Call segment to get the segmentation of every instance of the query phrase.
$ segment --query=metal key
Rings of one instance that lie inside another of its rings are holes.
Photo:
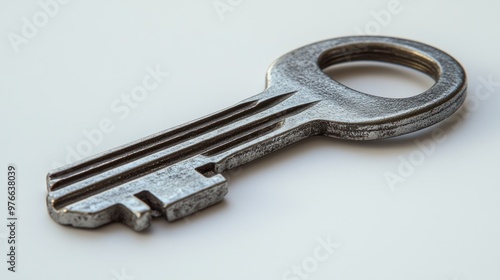
[[[221,201],[228,191],[226,179],[221,173],[265,155],[302,139],[317,135],[324,135],[336,138],[356,140],[366,140],[392,137],[422,129],[445,119],[460,107],[466,97],[466,80],[464,70],[456,60],[438,49],[413,41],[387,37],[355,36],[332,39],[305,46],[284,55],[273,63],[267,73],[267,86],[263,92],[226,109],[183,125],[150,136],[129,144],[52,171],[47,176],[48,193],[47,198],[48,211],[54,220],[61,224],[85,228],[93,228],[115,221],[120,221],[137,231],[149,228],[152,217],[160,215],[172,222]],[[433,78],[436,83],[421,95],[405,98],[385,98],[362,93],[347,87],[330,78],[322,70],[334,64],[360,60],[375,60],[399,64],[419,70]]]

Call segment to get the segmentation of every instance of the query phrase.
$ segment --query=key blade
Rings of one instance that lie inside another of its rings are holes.
[[[117,186],[98,193],[92,193],[91,189],[84,189],[77,191],[73,191],[69,188],[63,188],[49,193],[47,200],[51,216],[60,224],[71,225],[76,227],[93,228],[115,221],[122,222],[137,231],[143,230],[149,227],[152,216],[162,215],[169,221],[174,221],[221,201],[227,192],[227,184],[225,178],[219,174],[210,178],[205,177],[193,169],[180,164],[175,164],[130,181],[126,181]]]
[[[283,133],[283,122],[289,118],[316,104],[316,102],[289,102],[295,91],[282,94],[263,97],[259,95],[227,109],[184,125],[162,132],[110,151],[53,171],[47,175],[47,186],[49,190],[47,201],[49,212],[58,223],[78,227],[93,228],[115,221],[120,221],[138,231],[148,228],[153,216],[164,216],[169,222],[181,218],[221,201],[227,192],[227,181],[219,172],[246,162],[270,152],[252,146],[269,141]],[[254,152],[249,155],[242,156],[237,152],[240,147]],[[230,159],[231,163],[222,165],[224,158]],[[276,150],[282,146],[276,145]]]

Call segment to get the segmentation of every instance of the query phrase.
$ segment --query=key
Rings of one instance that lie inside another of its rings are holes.
[[[448,117],[460,107],[466,97],[466,82],[465,71],[456,60],[444,52],[424,44],[399,38],[367,36],[354,36],[331,39],[309,45],[286,54],[275,61],[268,70],[266,88],[263,92],[226,109],[177,127],[172,128],[109,151],[49,172],[47,176],[47,205],[50,216],[58,223],[83,228],[95,228],[111,222],[122,222],[137,231],[149,228],[152,217],[163,216],[168,221],[175,221],[221,201],[228,191],[227,184],[223,172],[244,164],[305,138],[318,135],[351,140],[368,140],[392,137],[412,132],[432,125]],[[434,79],[435,83],[430,89],[416,96],[405,98],[385,98],[356,91],[337,82],[324,73],[323,69],[335,64],[360,60],[375,60],[403,65],[421,71]]]

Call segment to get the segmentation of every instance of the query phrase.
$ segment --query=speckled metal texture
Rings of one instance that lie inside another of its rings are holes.
[[[466,96],[466,79],[464,70],[456,60],[442,51],[427,45],[412,41],[387,37],[356,36],[332,39],[312,44],[287,53],[272,64],[267,73],[267,87],[263,92],[231,107],[195,121],[150,136],[129,144],[52,171],[47,176],[47,204],[50,215],[57,223],[85,228],[94,228],[115,221],[121,222],[138,231],[148,228],[152,217],[160,215],[171,221],[181,218],[221,201],[227,192],[227,181],[221,173],[265,155],[302,139],[317,135],[324,135],[342,139],[365,140],[393,137],[425,128],[445,119],[460,107]],[[424,72],[436,80],[432,87],[420,95],[399,99],[374,96],[351,89],[333,80],[322,71],[333,64],[357,60],[376,60],[404,65]]]

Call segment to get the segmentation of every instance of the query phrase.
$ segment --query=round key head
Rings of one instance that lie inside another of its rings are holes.
[[[345,139],[365,140],[391,137],[415,131],[432,125],[448,117],[460,107],[466,96],[466,78],[465,71],[457,61],[449,55],[438,49],[418,42],[390,37],[368,36],[352,36],[332,39],[308,45],[288,53],[276,60],[269,69],[267,75],[267,84],[269,89],[278,88],[282,90],[296,90],[307,99],[322,100],[311,110],[306,111],[312,121],[325,124],[324,133],[329,136]],[[361,60],[372,60],[398,64],[418,70],[428,75],[435,80],[435,84],[423,93],[408,98],[390,98],[371,95],[350,88],[336,81],[323,72],[324,69],[335,64]]]

